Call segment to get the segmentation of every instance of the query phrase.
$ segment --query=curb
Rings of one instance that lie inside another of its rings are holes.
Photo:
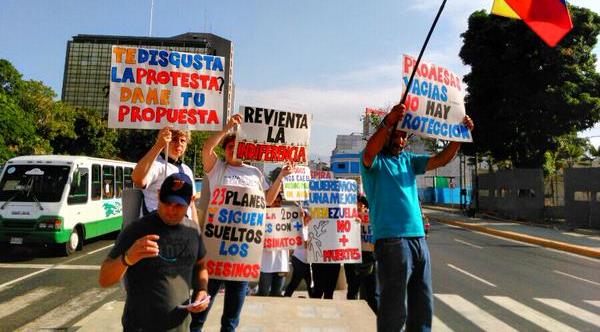
[[[593,258],[600,259],[600,250],[594,249],[587,247],[575,245],[557,241],[552,241],[545,239],[535,237],[507,231],[502,231],[468,223],[442,218],[436,216],[435,220],[439,222],[485,233],[502,237],[508,238],[519,241],[539,245],[545,247],[551,248]]]

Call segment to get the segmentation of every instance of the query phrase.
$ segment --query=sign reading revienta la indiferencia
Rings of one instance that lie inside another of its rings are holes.
[[[310,176],[311,172],[309,168],[305,166],[296,166],[290,175],[284,177],[282,184],[284,191],[284,199],[288,201],[304,201],[308,200],[309,196],[309,184]]]
[[[225,83],[224,58],[218,56],[188,53],[169,50],[115,45],[112,50],[108,123],[110,128],[160,129],[167,125],[177,128],[191,130],[206,130],[213,131],[222,129],[224,100],[222,93]]]
[[[464,92],[460,77],[442,66],[424,62],[420,62],[417,68],[414,79],[409,90],[405,103],[407,111],[403,119],[398,125],[399,129],[421,136],[451,141],[472,142],[472,136],[467,127],[462,123],[465,115]],[[403,89],[407,89],[408,81],[417,61],[412,57],[404,54],[402,75],[403,81]]]
[[[294,206],[282,206],[284,207],[271,208],[267,208],[266,217],[264,249],[268,251],[295,249],[300,246],[303,246],[302,235],[302,230],[303,226],[301,208]]]
[[[264,162],[281,163],[288,161],[306,166],[308,159],[308,153],[312,115],[278,110],[246,106],[240,106],[240,112],[243,122],[237,134],[235,149],[234,153],[237,159],[254,162],[260,161]]]
[[[221,186],[212,190],[203,231],[203,239],[207,252],[207,260],[206,267],[211,278],[241,281],[245,280],[254,281],[259,280],[264,238],[265,222],[265,197],[262,191],[248,188],[232,186]]]
[[[308,227],[307,254],[309,263],[357,263],[362,261],[361,252],[361,231],[357,208],[357,183],[353,180],[310,180],[310,198],[309,203],[312,220]]]

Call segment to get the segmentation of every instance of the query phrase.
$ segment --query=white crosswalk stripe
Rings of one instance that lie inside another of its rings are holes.
[[[432,321],[432,330],[435,331],[448,332],[452,332],[453,330],[451,329],[441,321],[438,317],[434,315]]]
[[[508,297],[502,296],[486,296],[484,297],[519,316],[542,328],[544,328],[550,331],[578,331],[538,311],[520,303]]]
[[[577,318],[595,326],[600,327],[600,316],[586,310],[577,307],[563,301],[557,299],[541,298],[534,298],[538,301]]]
[[[588,303],[597,307],[600,307],[600,301],[587,300],[583,302],[585,302]]]
[[[477,326],[486,331],[516,331],[515,329],[496,318],[460,296],[453,294],[434,294],[436,298],[441,301]]]
[[[30,305],[36,301],[44,297],[57,291],[63,289],[60,287],[44,287],[35,289],[23,295],[14,298],[9,301],[0,304],[0,319],[10,315]]]
[[[93,288],[73,298],[63,305],[60,306],[43,315],[26,325],[21,327],[16,331],[37,331],[41,330],[65,328],[65,324],[87,310],[92,306],[102,301],[107,297],[118,290],[118,288],[111,288],[105,289]]]

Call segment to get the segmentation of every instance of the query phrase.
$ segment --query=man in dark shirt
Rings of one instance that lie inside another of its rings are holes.
[[[184,216],[192,198],[192,181],[186,174],[176,173],[165,179],[160,188],[158,210],[147,215],[126,227],[120,234],[113,248],[101,266],[99,282],[102,287],[109,287],[120,281],[126,274],[127,292],[122,321],[124,331],[189,331],[189,312],[201,312],[207,308],[209,300],[207,293],[208,275],[203,259],[206,253],[197,224]],[[190,299],[193,277],[198,278],[200,290],[194,300]],[[197,275],[192,276],[195,264],[199,266]]]

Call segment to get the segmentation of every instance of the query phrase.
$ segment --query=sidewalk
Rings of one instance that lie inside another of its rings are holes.
[[[350,301],[345,299],[345,291],[335,291],[333,300],[326,300],[302,298],[307,296],[306,292],[295,292],[292,298],[261,297],[253,296],[247,296],[241,315],[241,320],[238,332],[260,331],[265,332],[345,332],[374,331],[376,327],[376,317],[365,301]],[[73,330],[85,332],[118,331],[122,330],[121,319],[124,303],[123,301],[111,301],[78,322],[73,326]],[[220,318],[223,308],[223,294],[219,294],[209,314],[203,331],[210,332],[216,332],[220,330]]]
[[[423,205],[424,212],[432,219],[439,222],[460,227],[515,240],[573,253],[585,256],[600,259],[600,231],[572,232],[546,227],[542,227],[530,224],[507,220],[498,220],[483,216],[472,218],[463,215],[459,209],[455,208],[427,205]]]

